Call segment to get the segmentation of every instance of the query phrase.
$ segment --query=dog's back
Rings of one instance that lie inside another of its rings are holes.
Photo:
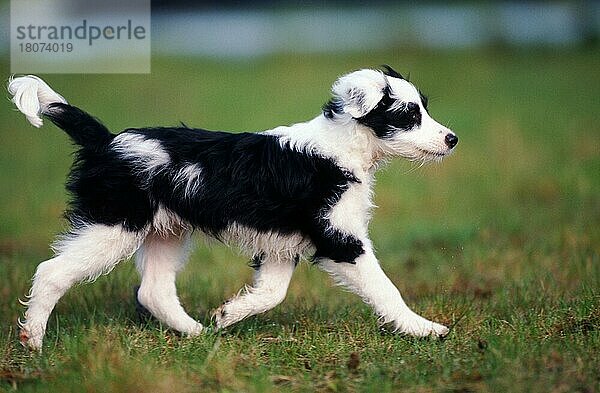
[[[331,159],[304,149],[293,148],[287,143],[281,143],[278,137],[261,133],[230,133],[189,128],[185,126],[128,129],[114,136],[95,118],[65,100],[37,78],[24,77],[30,80],[14,79],[23,91],[27,81],[49,98],[41,103],[41,113],[66,132],[79,147],[67,185],[72,197],[67,215],[74,229],[95,224],[122,225],[129,231],[157,230],[170,232],[180,230],[169,226],[189,226],[221,239],[232,225],[248,227],[257,232],[276,232],[284,235],[298,234],[309,239],[315,245],[315,257],[326,255],[340,261],[354,256],[334,250],[323,236],[327,225],[323,217],[351,183],[359,181],[352,173],[341,168]],[[360,246],[348,244],[352,254],[360,253]],[[17,95],[22,101],[27,99],[25,92]],[[337,235],[341,240],[348,236]]]

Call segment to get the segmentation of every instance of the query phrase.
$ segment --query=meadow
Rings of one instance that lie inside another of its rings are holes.
[[[51,317],[42,354],[29,353],[19,345],[16,321],[24,310],[17,300],[27,293],[36,265],[52,255],[48,245],[67,225],[60,217],[68,199],[63,187],[73,149],[65,134],[50,124],[39,130],[31,127],[6,98],[0,108],[0,391],[89,392],[310,391],[596,392],[600,389],[600,52],[598,47],[566,50],[492,50],[436,52],[390,50],[385,52],[338,55],[284,55],[230,62],[189,58],[154,58],[150,75],[43,75],[67,100],[97,116],[113,131],[136,126],[185,124],[215,130],[252,131],[307,120],[318,114],[336,77],[350,70],[388,63],[407,75],[430,97],[430,113],[461,137],[455,154],[439,164],[420,167],[396,159],[378,173],[371,234],[384,270],[399,287],[409,305],[424,316],[453,327],[446,340],[408,338],[392,334],[358,298],[332,285],[329,277],[308,262],[299,264],[284,304],[265,314],[250,318],[222,332],[191,338],[181,337],[155,321],[138,317],[132,290],[139,280],[132,262],[122,263],[108,276],[72,289],[59,303]],[[207,246],[200,239],[188,265],[178,279],[180,299],[191,315],[210,325],[210,311],[252,279],[247,258],[220,244]],[[9,76],[7,59],[0,59],[1,76]]]

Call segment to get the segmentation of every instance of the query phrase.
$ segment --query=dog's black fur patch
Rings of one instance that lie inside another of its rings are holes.
[[[261,267],[264,262],[265,254],[264,252],[260,252],[256,254],[255,254],[249,262],[248,265],[252,268],[257,271],[260,270]]]
[[[419,105],[413,102],[407,102],[402,109],[390,110],[391,105],[397,101],[391,97],[389,86],[384,91],[384,95],[377,105],[368,113],[364,116],[357,119],[358,122],[367,126],[373,130],[377,137],[384,139],[390,137],[398,130],[408,131],[412,129],[420,126],[422,117]]]
[[[406,80],[402,75],[391,67],[392,66],[386,65],[385,64],[380,67],[383,67],[385,70],[383,72],[385,75],[396,78],[404,80]]]
[[[139,188],[130,166],[124,164],[115,151],[109,148],[114,136],[99,121],[80,109],[70,105],[61,103],[52,103],[45,114],[52,122],[65,131],[80,148],[75,155],[75,160],[66,186],[72,197],[69,208],[66,215],[75,229],[80,226],[89,223],[96,223],[108,225],[123,224],[126,229],[133,231],[141,230],[151,221],[157,206],[150,198],[148,193]]]
[[[66,132],[75,143],[84,148],[90,150],[94,150],[97,148],[103,149],[111,141],[114,136],[100,121],[78,108],[64,103],[57,102],[49,104],[47,109],[44,111],[44,115],[50,119],[53,123]]]
[[[364,252],[362,242],[354,237],[332,229],[325,217],[326,213],[357,178],[328,158],[280,145],[277,137],[262,134],[214,132],[186,127],[129,129],[124,131],[157,141],[170,157],[170,164],[150,176],[136,169],[135,163],[119,154],[111,144],[115,137],[93,117],[70,105],[60,104],[60,110],[53,111],[50,119],[61,128],[68,130],[80,124],[85,124],[84,132],[71,137],[80,147],[68,181],[68,188],[73,198],[68,216],[75,227],[86,223],[123,224],[128,230],[137,231],[149,225],[161,205],[178,215],[194,227],[217,237],[232,224],[239,224],[259,232],[275,232],[285,234],[300,233],[310,238],[316,249],[314,258],[329,258],[337,262],[352,262]],[[175,175],[189,164],[196,164],[201,168],[200,185],[197,192],[185,197],[183,188],[176,184]]]
[[[331,98],[327,103],[323,105],[323,113],[326,118],[331,119],[333,118],[335,114],[339,114],[338,115],[343,113],[343,105],[342,101],[338,98]]]

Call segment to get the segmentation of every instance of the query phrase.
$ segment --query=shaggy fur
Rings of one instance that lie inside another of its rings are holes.
[[[159,320],[183,334],[198,334],[205,328],[186,313],[178,301],[175,285],[176,273],[183,268],[188,254],[190,233],[196,230],[227,243],[237,245],[252,256],[252,265],[256,270],[254,284],[222,305],[214,314],[217,328],[224,328],[248,316],[266,311],[283,301],[295,267],[301,257],[309,257],[338,282],[363,298],[375,311],[383,323],[392,323],[396,331],[417,336],[444,336],[448,328],[420,317],[407,307],[395,286],[384,274],[376,258],[368,234],[374,171],[382,160],[396,156],[419,162],[436,161],[451,153],[459,139],[452,132],[429,117],[426,98],[397,72],[386,66],[386,70],[359,70],[343,76],[332,85],[333,98],[324,106],[322,114],[310,121],[257,133],[228,133],[181,127],[127,129],[113,135],[98,120],[70,104],[35,75],[12,79],[8,85],[15,104],[34,126],[40,127],[43,115],[65,131],[79,147],[67,187],[73,197],[67,215],[72,229],[55,244],[55,257],[37,266],[20,335],[24,345],[40,350],[48,318],[59,298],[73,285],[109,272],[118,262],[135,254],[141,281],[137,300]]]

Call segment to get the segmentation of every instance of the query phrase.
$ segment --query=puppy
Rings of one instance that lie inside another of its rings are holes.
[[[66,186],[73,196],[67,214],[71,229],[54,244],[55,257],[39,264],[35,273],[20,334],[22,344],[40,351],[47,321],[56,303],[73,284],[94,279],[111,271],[117,263],[134,255],[141,282],[137,295],[139,302],[155,317],[176,331],[195,336],[205,328],[185,312],[176,295],[175,278],[186,262],[191,231],[198,231],[226,243],[238,246],[252,257],[252,265],[256,271],[253,285],[223,304],[214,314],[217,328],[224,328],[244,318],[271,309],[283,300],[295,267],[302,257],[308,256],[339,284],[345,286],[372,307],[382,323],[391,323],[395,331],[415,336],[445,336],[449,329],[413,313],[378,263],[368,232],[375,170],[382,161],[397,156],[417,162],[438,161],[452,152],[459,140],[454,133],[428,116],[426,97],[399,73],[386,66],[384,71],[364,69],[342,76],[332,85],[333,96],[318,116],[310,121],[257,133],[214,132],[182,126],[127,129],[115,135],[89,114],[70,104],[37,76],[12,78],[7,87],[16,106],[36,128],[42,125],[42,114],[70,136],[79,149]]]

